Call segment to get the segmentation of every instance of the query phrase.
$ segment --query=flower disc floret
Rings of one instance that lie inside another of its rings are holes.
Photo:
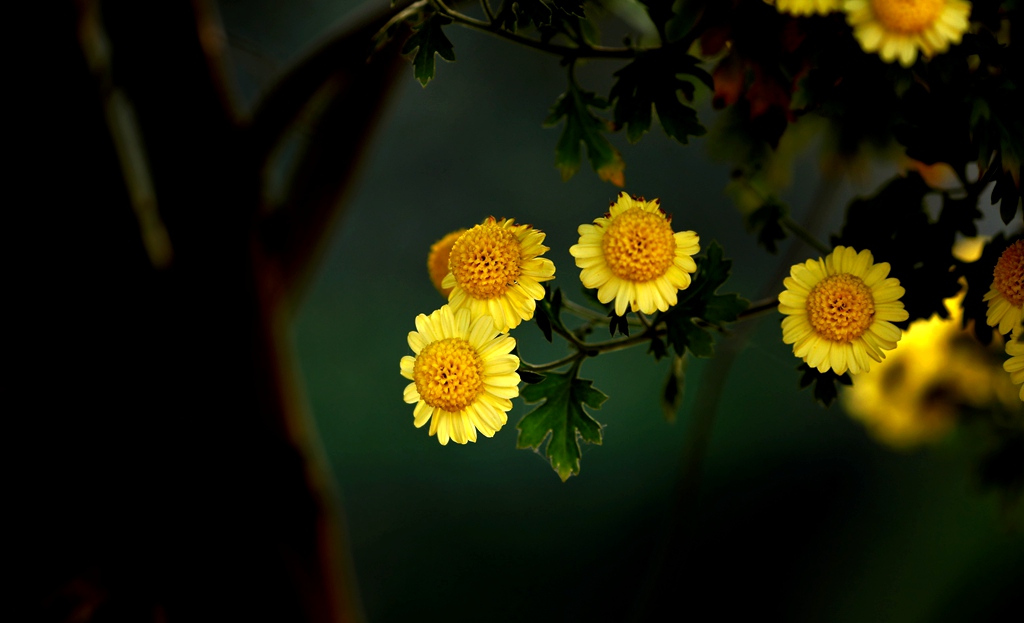
[[[543,244],[545,234],[529,225],[516,225],[512,219],[497,220],[491,217],[462,234],[454,244],[449,257],[449,272],[442,282],[442,287],[451,288],[449,303],[453,309],[469,309],[473,318],[485,315],[491,317],[498,331],[505,332],[532,318],[535,311],[536,301],[544,297],[542,282],[554,279],[555,266],[551,261],[539,256],[550,249]]]
[[[661,208],[658,198],[647,202],[642,198],[631,197],[623,191],[604,217],[579,227],[579,243],[570,247],[570,254],[576,258],[576,265],[582,269],[580,277],[584,287],[596,289],[598,298],[603,304],[614,301],[616,315],[624,315],[628,309],[648,314],[667,310],[678,302],[677,291],[688,288],[697,266],[691,257],[699,251],[699,238],[694,231],[673,232],[670,219]]]
[[[913,65],[919,52],[926,58],[945,52],[951,44],[958,44],[969,27],[969,17],[972,8],[971,3],[965,0],[844,0],[843,8],[848,22],[854,29],[854,35],[865,52],[878,53],[885,62],[899,61],[905,68]]]
[[[512,231],[501,227],[493,222],[487,222],[472,229],[459,238],[449,257],[450,268],[458,285],[474,298],[485,299],[495,298],[502,295],[506,289],[516,282],[520,274],[520,246]]]
[[[668,220],[661,215],[645,211],[641,208],[635,207],[624,212],[609,224],[602,241],[602,250],[609,268],[614,275],[620,278],[637,282],[645,282],[664,275],[674,260],[676,247],[674,233]]]
[[[794,355],[822,373],[832,369],[836,374],[865,372],[869,369],[871,360],[878,362],[884,358],[884,350],[893,350],[901,336],[901,330],[891,323],[907,320],[908,316],[900,299],[905,292],[896,278],[887,278],[890,268],[888,263],[874,263],[872,254],[866,250],[858,252],[851,248],[839,246],[824,259],[815,259],[793,266],[784,283],[786,290],[779,294],[779,311],[787,316],[782,323],[784,343],[793,345]]]
[[[447,338],[440,341],[431,343],[424,347],[416,358],[413,375],[416,388],[422,400],[430,406],[440,408],[450,412],[459,412],[475,401],[483,387],[482,378],[482,362],[477,352],[467,340],[460,338]]]
[[[416,318],[416,330],[408,334],[408,343],[415,356],[402,357],[400,368],[402,376],[412,381],[404,390],[404,402],[414,405],[414,425],[419,428],[430,422],[429,435],[435,435],[443,446],[450,440],[463,444],[477,441],[477,431],[489,438],[507,422],[507,413],[511,408],[511,398],[518,396],[519,359],[511,353],[516,343],[514,339],[497,331],[490,317],[482,316],[472,320],[468,308],[453,312],[448,304],[428,316],[421,314]]]
[[[862,336],[869,328],[874,316],[874,305],[870,290],[859,277],[844,273],[826,277],[812,288],[807,298],[807,307],[808,319],[813,329],[820,335],[834,342],[849,343]]]
[[[986,322],[990,326],[998,326],[998,331],[1002,334],[1008,333],[1021,322],[1024,306],[1024,240],[1018,240],[1006,248],[997,262],[993,272],[993,281],[988,292],[982,299],[988,303]]]

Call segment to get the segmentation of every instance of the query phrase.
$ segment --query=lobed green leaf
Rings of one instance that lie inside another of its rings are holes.
[[[453,45],[444,33],[442,27],[453,22],[449,18],[434,14],[421,23],[407,41],[402,49],[402,54],[409,54],[415,51],[413,62],[415,76],[424,87],[435,76],[435,54],[450,62],[455,60]]]
[[[577,378],[578,367],[566,373],[548,373],[540,383],[525,386],[520,394],[526,403],[541,402],[538,406],[523,417],[517,425],[520,432],[517,442],[517,449],[532,448],[536,450],[547,440],[545,452],[553,468],[564,483],[571,475],[579,475],[581,454],[579,439],[599,446],[602,442],[602,426],[589,415],[584,406],[599,409],[607,398],[605,394],[592,387],[592,381]]]

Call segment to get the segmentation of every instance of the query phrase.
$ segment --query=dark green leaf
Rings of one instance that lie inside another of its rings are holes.
[[[500,18],[505,29],[514,32],[519,28],[524,28],[531,22],[538,27],[550,26],[552,22],[552,11],[550,7],[540,0],[509,0],[505,3],[508,8],[504,7]]]
[[[516,447],[538,449],[548,439],[545,454],[549,458],[552,467],[563,481],[579,473],[581,456],[579,440],[598,445],[602,443],[602,426],[588,414],[583,406],[599,409],[608,396],[593,388],[590,380],[576,378],[577,368],[565,374],[550,373],[538,384],[525,386],[520,394],[526,403],[542,402],[521,419],[517,426],[520,431]]]
[[[665,342],[660,337],[654,336],[651,340],[648,352],[649,354],[653,354],[656,360],[660,360],[668,354],[668,351]]]
[[[1016,213],[1021,202],[1021,195],[1019,190],[1014,183],[1013,177],[1010,172],[1004,172],[997,180],[992,192],[991,199],[992,204],[1000,203],[1000,215],[1004,224],[1009,225]]]
[[[585,17],[584,6],[583,0],[552,0],[555,7],[567,15],[571,15],[582,18]]]
[[[556,288],[552,291],[544,283],[545,297],[537,302],[535,317],[538,326],[548,341],[552,342],[552,330],[556,329],[563,334],[568,332],[560,317],[562,302],[562,295],[560,289]]]
[[[603,134],[611,129],[608,121],[592,114],[591,108],[603,109],[608,105],[606,101],[592,93],[580,89],[571,81],[567,92],[560,95],[553,106],[544,124],[549,127],[555,125],[564,119],[563,131],[556,145],[556,165],[561,172],[563,180],[568,180],[579,170],[581,161],[581,144],[586,146],[588,158],[593,168],[602,180],[611,182],[620,187],[624,185],[624,163],[617,149],[615,149]]]
[[[722,247],[712,240],[704,255],[696,257],[697,269],[690,288],[679,293],[679,302],[667,312],[659,315],[655,321],[664,320],[668,329],[667,340],[678,356],[683,356],[687,350],[700,357],[709,357],[713,355],[713,337],[707,329],[694,323],[693,319],[701,319],[706,327],[722,328],[724,324],[736,321],[739,314],[749,307],[749,302],[735,294],[715,294],[730,275],[731,261],[723,258]]]
[[[666,23],[665,30],[666,37],[669,42],[677,41],[687,35],[697,23],[704,11],[707,0],[676,0],[672,5],[674,16]]]
[[[616,316],[613,311],[609,313],[610,320],[609,325],[609,331],[611,336],[615,335],[616,331],[625,336],[629,336],[629,325],[627,316],[629,312],[622,316]]]
[[[614,112],[616,123],[621,126],[625,125],[628,141],[635,143],[649,130],[652,116],[652,109],[656,111],[665,133],[686,145],[690,136],[702,136],[706,131],[698,121],[695,110],[681,103],[679,93],[688,99],[693,97],[693,84],[682,79],[679,75],[690,75],[713,88],[713,81],[709,74],[697,66],[700,60],[675,50],[659,49],[640,54],[633,61],[614,74],[618,79],[612,88],[609,97],[615,104]]]
[[[852,381],[848,374],[838,375],[831,369],[824,373],[820,373],[815,369],[809,367],[805,362],[796,369],[802,373],[800,384],[801,389],[813,385],[813,398],[827,408],[839,397],[836,383],[844,385],[851,385]]]
[[[521,381],[527,384],[536,384],[542,382],[545,377],[545,375],[521,368],[518,371]]]
[[[443,32],[442,26],[450,24],[452,20],[436,14],[428,18],[418,27],[402,49],[402,54],[408,54],[417,51],[413,60],[415,77],[425,86],[435,76],[435,53],[448,61],[454,61],[455,57],[452,43]]]
[[[747,216],[747,226],[756,233],[757,242],[769,252],[773,254],[777,253],[778,248],[776,243],[786,238],[787,234],[779,221],[788,215],[788,209],[786,205],[778,201],[770,200]]]
[[[689,319],[675,319],[675,321],[668,324],[668,332],[667,337],[669,342],[674,348],[676,353],[682,355],[688,350],[696,356],[705,358],[713,356],[714,352],[713,337],[708,331],[697,326]]]

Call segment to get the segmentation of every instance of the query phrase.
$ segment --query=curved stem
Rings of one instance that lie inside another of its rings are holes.
[[[572,301],[568,299],[563,295],[562,302],[562,309],[570,312],[585,320],[591,320],[603,322],[608,320],[609,316],[598,311]],[[629,324],[636,326],[649,326],[640,321],[633,319],[626,319]]]
[[[819,240],[805,228],[788,216],[784,216],[778,221],[784,228],[810,246],[824,255],[827,255],[832,252],[832,248]]]
[[[487,17],[489,22],[492,28],[496,25],[495,16],[493,13],[488,0],[480,0],[483,11]]]
[[[529,371],[536,372],[543,372],[557,369],[575,361],[584,358],[585,354],[581,351],[577,352],[552,362],[537,365],[529,364],[521,361],[520,367]]]
[[[583,45],[576,47],[555,44],[533,39],[499,28],[494,28],[494,22],[487,22],[473,18],[447,7],[442,0],[429,0],[431,5],[440,13],[454,22],[472,28],[542,51],[571,59],[584,58],[626,59],[634,57],[645,50],[625,47],[619,48],[613,48],[602,46]]]

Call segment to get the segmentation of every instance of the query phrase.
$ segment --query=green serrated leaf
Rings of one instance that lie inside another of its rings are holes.
[[[556,165],[561,172],[563,180],[567,181],[579,170],[581,161],[581,144],[586,146],[587,154],[593,168],[602,180],[611,182],[621,188],[624,184],[623,172],[625,165],[621,156],[604,135],[610,128],[609,122],[592,114],[590,108],[602,109],[607,107],[607,102],[593,93],[582,90],[571,81],[568,90],[556,100],[544,124],[549,127],[555,125],[564,119],[563,131],[556,145]]]
[[[651,340],[649,348],[647,352],[655,357],[655,361],[659,361],[667,355],[668,351],[665,342],[660,337],[654,336]]]
[[[683,354],[688,351],[697,357],[708,358],[714,356],[713,336],[707,331],[697,326],[689,319],[679,319],[668,324],[668,331],[667,338],[677,354]]]
[[[564,483],[571,475],[579,475],[581,454],[579,439],[599,446],[602,442],[602,426],[586,412],[585,405],[598,410],[608,397],[592,386],[592,381],[576,378],[577,367],[564,374],[548,373],[540,383],[526,386],[521,391],[522,398],[528,403],[542,402],[537,407],[523,417],[517,425],[520,432],[516,447],[538,449],[548,439],[545,452],[552,466]]]
[[[453,45],[442,30],[443,26],[452,23],[450,19],[436,14],[423,21],[406,42],[402,50],[402,54],[408,54],[416,51],[413,61],[415,76],[424,88],[435,75],[435,54],[450,62],[455,60]]]
[[[721,246],[712,240],[704,255],[696,257],[697,269],[690,288],[680,293],[678,304],[658,317],[666,322],[667,330],[667,341],[680,357],[688,351],[699,357],[709,357],[713,355],[713,338],[710,332],[692,321],[696,318],[701,319],[706,325],[721,328],[723,324],[736,321],[740,313],[749,307],[749,302],[735,294],[715,294],[730,275],[731,261],[724,259]]]
[[[585,17],[584,4],[584,0],[552,0],[553,5],[558,9],[567,15],[571,15],[582,18]]]
[[[615,103],[614,111],[616,123],[621,126],[625,126],[628,140],[635,143],[650,129],[653,108],[656,112],[666,134],[687,145],[689,136],[702,136],[706,131],[698,121],[696,111],[680,101],[680,91],[688,100],[693,95],[694,85],[679,76],[691,76],[713,86],[711,76],[698,67],[699,60],[686,54],[681,55],[675,50],[660,49],[641,53],[630,63],[614,74],[617,79],[610,92],[609,99]]]
[[[609,331],[611,336],[615,335],[616,331],[625,336],[629,336],[628,310],[624,316],[617,316],[613,311],[609,313]]]
[[[547,341],[552,342],[552,329],[556,329],[563,334],[568,332],[560,317],[562,304],[562,293],[558,287],[553,290],[549,289],[547,284],[544,284],[545,296],[537,302],[535,317],[538,327],[542,331]]]
[[[848,374],[838,375],[830,369],[824,373],[820,373],[815,369],[810,367],[804,362],[797,368],[802,374],[799,384],[801,389],[813,385],[812,394],[815,400],[824,406],[829,407],[838,397],[837,383],[844,385],[852,385],[852,380]]]
[[[552,22],[552,11],[551,7],[540,0],[516,0],[513,5],[515,13],[520,16],[517,22],[517,26],[521,28],[526,26],[530,22],[539,27],[550,26]]]
[[[693,28],[702,15],[705,9],[706,0],[676,0],[672,5],[673,15],[665,25],[665,34],[669,42],[677,41],[687,35]]]
[[[747,217],[747,226],[756,233],[757,242],[769,252],[773,254],[778,252],[777,242],[786,239],[787,233],[779,222],[788,215],[788,207],[783,203],[776,201],[769,201],[754,211]]]

